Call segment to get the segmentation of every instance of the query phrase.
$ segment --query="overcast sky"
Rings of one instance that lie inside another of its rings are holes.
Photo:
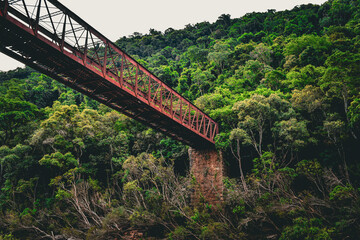
[[[137,0],[133,1],[115,0],[105,0],[101,1],[95,0],[58,0],[111,40],[114,41],[123,36],[127,36],[135,32],[148,33],[151,27],[162,32],[169,28],[180,29],[189,23],[193,24],[204,21],[214,22],[222,14],[230,14],[232,18],[238,18],[249,12],[263,12],[269,9],[275,9],[279,11],[292,8],[297,5],[312,3],[315,4],[323,4],[325,0],[238,0],[184,0],[180,1],[176,0]],[[0,71],[6,71],[24,65],[0,53]]]

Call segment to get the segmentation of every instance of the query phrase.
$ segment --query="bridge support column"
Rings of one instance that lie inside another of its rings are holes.
[[[223,200],[223,188],[224,166],[223,162],[222,153],[214,149],[195,149],[190,147],[188,153],[189,151],[190,165],[190,171],[192,176],[194,180],[195,185],[193,194],[192,199],[192,204],[195,204],[203,202],[208,203],[214,206],[219,203]]]

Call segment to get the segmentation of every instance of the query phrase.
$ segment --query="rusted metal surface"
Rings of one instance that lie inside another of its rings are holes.
[[[215,137],[218,132],[218,124],[186,99],[168,86],[114,44],[71,11],[56,0],[0,0],[0,51],[44,73],[74,89],[102,103],[152,127],[159,130],[172,137],[194,147],[206,147],[213,146]]]

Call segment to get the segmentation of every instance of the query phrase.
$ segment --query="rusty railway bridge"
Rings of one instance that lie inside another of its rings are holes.
[[[171,137],[198,149],[205,149],[214,147],[214,138],[219,130],[218,124],[189,101],[168,86],[143,66],[136,61],[99,32],[92,27],[70,10],[56,0],[0,0],[0,51],[9,56],[98,101]]]

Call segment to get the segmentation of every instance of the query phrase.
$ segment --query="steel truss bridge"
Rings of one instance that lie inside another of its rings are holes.
[[[218,124],[189,101],[168,86],[148,70],[123,51],[108,39],[63,5],[56,0],[0,0],[0,51],[9,56],[96,100],[116,110],[188,145],[198,148],[214,147],[214,138],[219,130]]]

